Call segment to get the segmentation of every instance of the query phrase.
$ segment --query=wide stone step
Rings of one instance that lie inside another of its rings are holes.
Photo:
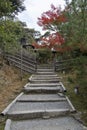
[[[37,83],[39,84],[29,83],[24,86],[24,91],[27,92],[42,92],[43,94],[43,92],[47,93],[45,92],[49,93],[53,93],[56,92],[54,93],[62,92],[66,92],[66,88],[64,86],[61,82],[57,83],[41,83],[43,84],[39,83]]]
[[[60,93],[61,94],[23,94],[19,97],[17,101],[20,102],[50,102],[55,101],[53,102],[60,101],[65,101],[66,99],[64,95]]]
[[[61,80],[62,78],[63,77],[53,76],[46,76],[48,75],[43,76],[39,76],[33,75],[34,76],[30,76],[32,77],[28,79],[31,80]]]
[[[31,83],[27,83],[24,87],[24,88],[27,87],[58,87],[56,86],[61,87],[62,86],[61,82],[57,82],[59,83],[39,83],[35,84]]]
[[[66,115],[70,114],[70,110],[68,109],[53,109],[55,110],[52,109],[48,110],[36,110],[28,111],[30,110],[26,111],[27,110],[23,111],[16,111],[9,113],[11,112],[7,113],[7,117],[11,119],[19,120],[28,119],[42,118],[47,117],[51,118],[52,117],[57,117]]]
[[[83,124],[82,124],[74,118],[72,116],[68,117],[70,116],[63,117],[65,116],[57,118],[45,119],[40,119],[26,120],[16,121],[8,119],[6,123],[5,130],[87,130],[87,127],[84,127]]]
[[[37,65],[37,69],[53,69],[54,68],[53,65]]]
[[[54,72],[54,69],[37,69],[37,72]]]
[[[56,83],[60,82],[60,79],[41,79],[39,80],[35,79],[37,80],[32,79],[30,80],[29,78],[30,83],[36,83],[34,84],[41,83]]]
[[[55,73],[53,72],[36,72],[37,75],[55,75]]]
[[[54,80],[52,81],[57,80],[58,80],[58,81],[62,79],[61,77],[49,77],[45,76],[47,77],[42,77],[34,76],[34,78],[33,76],[31,80],[30,79],[29,77],[29,81],[33,80]]]
[[[39,74],[41,75],[33,74],[32,77],[51,77],[49,78],[54,77],[54,78],[57,77],[59,76],[57,74],[51,75],[43,75]]]
[[[20,119],[24,119],[37,118],[41,118],[41,117],[43,118],[45,116],[53,117],[58,116],[65,115],[71,112],[74,112],[75,110],[70,101],[66,96],[66,100],[55,101],[54,103],[54,101],[42,102],[43,101],[35,102],[25,102],[27,101],[21,102],[19,101],[21,96],[23,95],[20,96],[20,97],[15,100],[15,102],[12,102],[2,113],[3,115],[7,115],[9,118]]]
[[[61,77],[54,77],[50,76],[52,77],[48,76],[50,77],[46,76],[47,77],[43,76],[39,77],[41,76],[34,76],[34,75],[29,78],[30,83],[36,83],[34,84],[41,83],[56,83],[60,81],[61,79]]]
[[[32,92],[45,93],[55,93],[62,92],[63,91],[61,87],[25,87],[24,90],[26,92],[30,92],[28,93]]]

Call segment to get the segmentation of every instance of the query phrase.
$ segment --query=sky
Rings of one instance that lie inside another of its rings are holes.
[[[23,22],[27,22],[26,23],[29,28],[33,28],[37,31],[40,31],[42,35],[43,33],[44,35],[44,31],[42,31],[42,27],[41,27],[37,24],[38,18],[39,16],[40,18],[42,13],[47,11],[50,10],[51,6],[50,8],[51,4],[52,4],[56,6],[57,7],[61,5],[61,6],[63,9],[65,4],[64,0],[25,0],[24,3],[24,4],[26,8],[26,10],[21,13],[19,13],[18,18],[20,20]]]

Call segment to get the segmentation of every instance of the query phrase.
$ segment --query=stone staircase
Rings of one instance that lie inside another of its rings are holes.
[[[64,93],[67,91],[61,81],[61,77],[58,77],[56,73],[54,71],[52,67],[50,67],[46,68],[46,66],[40,67],[42,66],[38,67],[37,72],[34,74],[29,78],[29,83],[24,86],[24,91],[2,112],[2,115],[7,116],[8,119],[7,119],[5,127],[5,130],[87,130],[87,128],[82,125],[73,115],[76,111],[69,99]]]

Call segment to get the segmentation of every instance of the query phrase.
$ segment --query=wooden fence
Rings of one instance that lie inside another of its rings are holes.
[[[60,71],[72,69],[72,67],[76,65],[79,59],[80,58],[76,58],[74,59],[70,59],[58,61],[55,61],[54,65],[55,71]]]
[[[30,73],[35,73],[37,68],[37,65],[35,55],[34,57],[32,56],[27,55],[23,53],[22,56],[20,52],[19,54],[18,52],[14,54],[9,53],[5,53],[5,57],[6,59],[9,63],[11,65],[15,66],[24,71]]]

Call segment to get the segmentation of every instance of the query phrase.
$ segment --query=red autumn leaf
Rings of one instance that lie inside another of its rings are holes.
[[[42,43],[43,44],[40,46],[45,47],[52,49],[53,48],[57,48],[61,46],[65,41],[64,42],[64,38],[62,38],[62,36],[58,33],[54,33],[52,34],[51,34],[47,37],[45,39],[45,37],[41,39]]]
[[[42,29],[47,29],[48,27],[54,23],[58,23],[56,24],[66,22],[66,18],[63,14],[60,8],[58,8],[53,5],[51,5],[51,10],[47,11],[43,13],[42,12],[41,18],[38,18],[38,22],[37,22],[39,26],[42,26],[44,28]],[[54,26],[55,26],[55,25],[54,24]]]

